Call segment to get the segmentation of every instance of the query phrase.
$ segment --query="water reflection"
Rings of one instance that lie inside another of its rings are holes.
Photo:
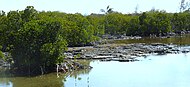
[[[189,76],[190,70],[190,53],[185,53],[187,54],[171,54],[159,56],[149,56],[146,58],[141,58],[142,61],[132,62],[118,62],[114,61],[108,62],[93,61],[89,64],[94,67],[93,68],[92,70],[87,70],[77,71],[70,73],[59,73],[59,78],[57,78],[57,74],[55,73],[51,73],[46,75],[33,77],[18,77],[6,76],[6,73],[1,73],[0,76],[0,87],[190,87],[190,74]]]
[[[64,87],[64,83],[66,80],[66,78],[70,78],[73,77],[77,79],[77,80],[81,80],[83,79],[77,76],[80,75],[85,75],[85,74],[90,72],[90,69],[84,69],[86,70],[81,70],[73,72],[61,73],[59,73],[59,78],[57,78],[57,73],[52,73],[44,75],[32,77],[23,77],[11,76],[5,72],[1,72],[0,75],[0,87]]]
[[[186,54],[172,54],[160,56],[150,56],[143,60],[144,61],[132,62],[98,62],[100,61],[91,62],[91,66],[93,66],[94,67],[90,73],[88,74],[83,75],[79,75],[77,76],[81,78],[81,80],[71,77],[66,79],[65,86],[66,87],[190,87],[190,77],[189,72],[190,74],[190,67],[189,69],[190,63],[190,53]],[[153,60],[148,60],[151,59]]]
[[[2,79],[0,79],[0,87],[13,87],[12,81],[11,83],[8,79],[4,78]]]
[[[56,77],[56,73],[52,73],[50,74],[41,76],[31,77],[12,77],[0,78],[0,87],[59,87],[64,85],[64,82],[63,84],[62,79],[65,77],[58,78]],[[5,80],[7,81],[2,81]]]
[[[82,84],[82,86],[87,85],[86,87],[89,87],[89,78],[88,74],[89,74],[91,70],[89,69],[85,69],[87,70],[74,71],[76,72],[71,73],[68,75],[66,76],[68,76],[65,81],[70,83],[67,84],[70,84],[70,87],[80,87]],[[71,83],[70,81],[71,79]]]

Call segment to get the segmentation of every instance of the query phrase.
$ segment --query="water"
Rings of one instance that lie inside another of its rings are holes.
[[[164,43],[169,44],[167,43],[171,44],[172,42],[172,44],[185,45],[190,45],[190,34],[185,34],[187,35],[177,36],[176,36],[168,38],[167,37],[163,38],[156,38],[144,37],[140,39],[135,39],[121,40],[116,40],[111,43],[121,44],[125,44],[138,43]]]
[[[77,72],[63,74],[59,74],[59,78],[57,78],[57,74],[56,73],[52,73],[40,76],[30,77],[24,77],[8,76],[7,73],[3,72],[2,73],[0,69],[0,87],[190,87],[190,53],[186,53],[188,54],[171,54],[159,56],[149,56],[146,58],[138,58],[142,61],[130,62],[118,62],[114,61],[108,62],[93,61],[89,64],[94,68],[90,70],[89,70],[75,71]],[[129,40],[117,41],[113,43],[158,43],[156,42],[164,43],[173,43],[183,45],[190,45],[190,35],[186,35],[182,37],[162,38],[146,38]]]
[[[186,53],[188,54],[171,54],[159,56],[149,56],[146,58],[140,58],[139,57],[140,61],[134,62],[119,62],[115,61],[107,62],[93,61],[89,64],[94,67],[93,68],[92,70],[86,70],[70,73],[64,74],[60,74],[58,79],[56,73],[53,73],[41,76],[31,77],[9,77],[5,76],[7,74],[5,73],[0,75],[0,87],[190,87],[190,66],[190,53]]]
[[[79,80],[76,78],[71,77],[66,79],[65,85],[63,86],[68,87],[190,87],[190,66],[190,53],[188,54],[173,54],[162,56],[150,56],[145,59],[142,59],[142,61],[134,62],[101,62],[95,61],[97,62],[91,62],[91,66],[93,66],[94,67],[89,74],[78,75],[77,77],[81,79]]]
[[[66,77],[64,76],[63,76],[59,78],[57,78],[56,73],[50,73],[52,74],[42,75],[44,76],[29,77],[10,77],[4,76],[6,77],[0,77],[0,87],[61,87],[61,86],[63,87],[64,83],[61,81]]]

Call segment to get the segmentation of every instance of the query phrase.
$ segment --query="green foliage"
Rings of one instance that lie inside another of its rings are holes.
[[[115,12],[108,6],[104,14],[93,14],[86,16],[84,16],[78,13],[74,14],[70,14],[59,12],[52,12],[50,11],[46,12],[44,11],[40,12],[35,10],[33,6],[27,6],[25,10],[19,11],[11,11],[6,14],[2,10],[0,13],[0,47],[1,45],[0,57],[2,57],[2,51],[6,51],[10,53],[12,57],[14,63],[14,68],[26,72],[31,72],[31,73],[40,71],[42,66],[46,70],[53,69],[54,65],[63,61],[65,56],[63,54],[66,49],[67,51],[67,46],[84,46],[98,40],[101,36],[105,34],[118,35],[141,36],[146,36],[155,35],[157,36],[162,35],[166,35],[171,32],[180,33],[183,31],[190,31],[190,15],[188,10],[182,13],[167,13],[163,11],[157,11],[153,10],[148,12],[144,12],[140,14],[124,14]]]
[[[171,20],[173,27],[173,31],[177,33],[181,33],[181,31],[189,31],[190,29],[190,21],[189,17],[190,19],[190,14],[185,12],[183,13],[177,13],[173,14],[173,18],[172,16]]]
[[[69,14],[67,15],[66,16],[66,20],[67,20],[65,24],[64,22],[64,29],[67,33],[66,34],[67,41],[70,47],[71,46],[84,46],[84,45],[94,41],[96,40],[96,36],[94,36],[94,31],[95,33],[94,26],[90,24],[91,23],[87,20],[88,19],[80,14]]]
[[[105,33],[107,33],[112,35],[125,34],[126,33],[127,23],[129,23],[129,21],[128,17],[120,13],[110,13],[112,14],[107,14],[105,18]]]
[[[4,56],[2,51],[0,51],[0,59],[4,59]]]
[[[0,50],[0,60],[1,59],[5,60],[4,59],[4,55],[2,51]],[[0,46],[0,49],[3,49],[2,48],[2,46]]]
[[[142,35],[144,36],[148,36],[152,34],[159,35],[165,35],[163,34],[167,33],[171,31],[171,25],[169,15],[164,12],[150,12],[146,13],[144,12],[139,18],[140,23],[140,27]]]
[[[91,26],[94,26],[90,28],[93,30],[94,34],[94,36],[101,36],[105,34],[105,33],[104,29],[105,31],[104,23],[104,16],[102,15],[90,14],[92,15],[87,16],[88,21],[90,22]]]
[[[132,35],[136,35],[134,36],[141,35],[141,31],[139,30],[140,26],[138,16],[135,16],[131,18],[127,26],[126,35],[130,35],[128,36]]]
[[[36,73],[40,72],[43,66],[43,70],[48,71],[52,69],[54,69],[55,64],[60,63],[64,60],[64,56],[63,54],[66,49],[67,51],[67,46],[82,46],[94,41],[98,38],[96,35],[100,35],[104,29],[101,30],[99,29],[96,30],[97,27],[94,27],[93,24],[88,21],[87,17],[85,17],[80,14],[68,14],[57,12],[39,12],[35,10],[33,6],[27,6],[25,10],[21,11],[9,11],[6,16],[4,13],[0,14],[0,40],[1,38],[0,47],[2,44],[4,51],[10,52],[14,63],[13,62],[14,69],[18,70],[20,72]]]
[[[6,37],[6,32],[5,31],[7,28],[7,19],[5,15],[0,13],[0,47],[4,42],[4,40],[6,39],[5,35]]]
[[[27,22],[28,22],[37,18],[37,12],[34,8],[33,6],[27,6],[25,10],[23,11],[21,11],[21,15],[22,21]]]
[[[11,51],[12,57],[13,55],[13,60],[18,62],[15,62],[14,66],[21,68],[27,66],[31,68],[34,68],[38,66],[50,66],[59,62],[63,61],[64,60],[57,61],[59,57],[61,57],[64,50],[67,45],[65,40],[60,32],[62,28],[61,29],[61,25],[59,22],[53,21],[33,20],[35,21],[31,21],[24,24],[22,28],[18,30],[18,34],[14,37],[16,37],[15,41],[17,41],[11,44],[13,44],[13,48]]]
[[[1,44],[6,48],[10,48],[9,52],[10,52],[13,58],[14,63],[13,66],[20,72],[37,73],[41,70],[40,67],[44,67],[44,70],[53,69],[53,68],[55,64],[63,61],[63,53],[66,49],[67,45],[67,43],[65,39],[64,32],[62,27],[62,23],[58,20],[49,19],[41,18],[37,15],[37,11],[32,7],[28,7],[23,11],[11,11],[5,16],[1,17],[0,23],[1,22],[2,23],[0,29],[2,33],[1,36],[2,36],[1,40],[2,40]]]

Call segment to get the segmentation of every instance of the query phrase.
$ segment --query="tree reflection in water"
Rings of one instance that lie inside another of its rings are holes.
[[[75,80],[81,80],[81,78],[77,76],[80,75],[88,74],[90,71],[90,69],[81,70],[73,71],[65,73],[61,73],[60,71],[59,75],[59,79],[57,76],[57,73],[51,73],[43,75],[36,76],[30,77],[28,76],[24,77],[14,76],[10,74],[9,73],[4,71],[1,68],[0,70],[0,87],[64,87],[64,82],[66,81],[66,77],[67,78],[73,77],[77,79]],[[85,62],[86,65],[89,65],[90,63],[90,61],[83,61],[81,62]]]

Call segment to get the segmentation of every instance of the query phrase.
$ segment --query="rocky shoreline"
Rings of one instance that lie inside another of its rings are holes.
[[[56,71],[59,72],[68,72],[76,70],[87,69],[91,69],[92,67],[88,65],[90,64],[84,65],[82,65],[84,64],[76,61],[77,60],[91,60],[110,61],[129,62],[139,61],[138,57],[143,57],[145,58],[150,55],[159,55],[174,54],[185,53],[189,53],[190,51],[190,46],[180,46],[172,44],[156,43],[147,44],[143,43],[136,43],[134,44],[108,44],[92,46],[84,47],[70,47],[67,49],[69,50],[64,53],[65,57],[65,61],[57,65]],[[7,65],[9,63],[7,63],[2,60],[0,60],[0,68],[8,67],[8,65],[10,69],[10,65],[11,64]],[[42,73],[43,75],[43,72]]]
[[[114,61],[127,62],[138,61],[138,57],[146,57],[150,55],[162,55],[171,54],[186,53],[190,52],[190,47],[180,46],[172,44],[154,43],[148,44],[142,43],[139,43],[135,44],[124,44],[120,45],[116,44],[108,44],[95,46],[85,47],[75,47],[69,48],[67,52],[65,52],[66,59],[91,59],[105,61]]]

